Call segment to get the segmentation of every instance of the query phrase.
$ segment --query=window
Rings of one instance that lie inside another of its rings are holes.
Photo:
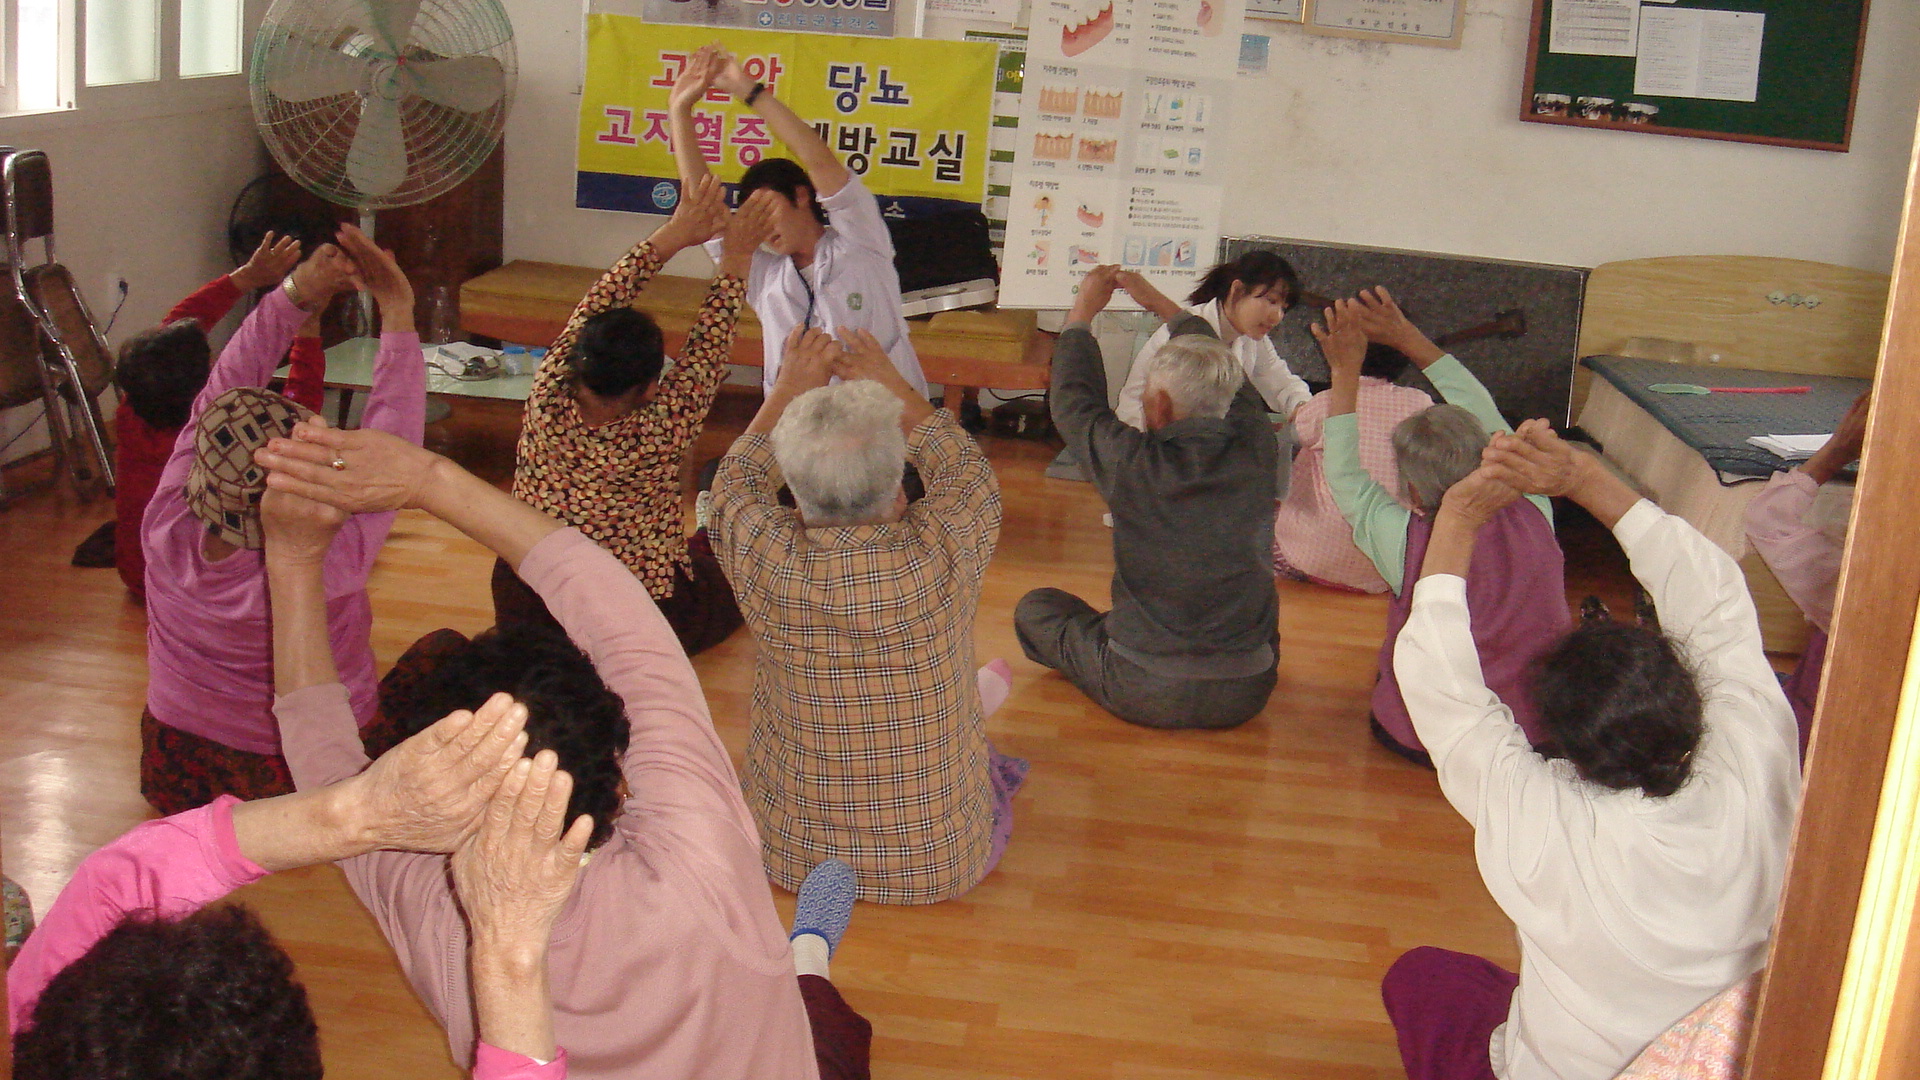
[[[53,111],[106,103],[116,109],[170,108],[229,91],[188,87],[212,78],[228,88],[234,84],[222,78],[243,73],[247,0],[0,0],[5,19],[0,34],[0,114]]]

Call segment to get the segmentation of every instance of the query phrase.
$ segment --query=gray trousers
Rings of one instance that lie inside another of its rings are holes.
[[[1107,617],[1076,596],[1059,589],[1044,588],[1027,593],[1018,603],[1014,616],[1016,632],[1026,658],[1059,671],[1097,704],[1129,723],[1152,728],[1232,728],[1245,722],[1262,711],[1277,682],[1276,669],[1245,677],[1217,679],[1174,679],[1150,672],[1111,649],[1104,623]]]

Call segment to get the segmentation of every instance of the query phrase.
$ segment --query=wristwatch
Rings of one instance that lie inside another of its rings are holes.
[[[297,308],[303,311],[309,310],[304,303],[291,274],[282,281],[282,288],[290,302]]]
[[[749,92],[744,96],[743,101],[746,106],[752,107],[757,99],[767,88],[765,83],[761,82],[756,82]]]

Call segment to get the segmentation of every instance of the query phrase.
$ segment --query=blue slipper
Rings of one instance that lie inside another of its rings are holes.
[[[830,956],[836,950],[847,928],[856,896],[856,876],[852,867],[839,859],[829,858],[812,868],[800,887],[791,938],[806,934],[816,934],[827,942]]]

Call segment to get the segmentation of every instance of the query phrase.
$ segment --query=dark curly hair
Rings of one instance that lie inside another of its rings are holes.
[[[1282,312],[1289,311],[1300,298],[1301,288],[1297,272],[1287,260],[1271,251],[1253,248],[1234,259],[1212,267],[1188,297],[1189,303],[1198,304],[1228,298],[1233,284],[1240,283],[1247,293],[1257,293],[1279,286],[1284,294],[1281,303]]]
[[[645,389],[658,378],[664,366],[664,343],[661,330],[651,316],[630,307],[619,306],[594,314],[585,320],[568,357],[569,369],[575,381],[602,398],[617,397],[637,387]]]
[[[175,921],[150,915],[132,915],[51,980],[35,1006],[30,1027],[14,1040],[14,1076],[19,1080],[312,1080],[322,1076],[318,1029],[291,959],[252,912],[238,904],[205,908]]]
[[[1608,621],[1578,626],[1537,661],[1533,693],[1542,723],[1552,740],[1549,756],[1566,757],[1588,781],[1616,790],[1639,789],[1651,797],[1665,797],[1678,791],[1690,776],[1692,756],[1704,733],[1703,702],[1696,676],[1673,641],[1657,630]]]
[[[191,405],[208,380],[211,364],[211,349],[205,330],[193,319],[184,319],[137,334],[123,344],[114,372],[114,381],[126,403],[142,421],[157,429],[180,428],[191,419]]]
[[[815,218],[822,225],[828,224],[827,214],[820,205],[817,191],[810,176],[802,166],[791,159],[768,157],[757,162],[746,170],[738,185],[738,198],[742,202],[755,191],[769,187],[796,206],[800,205],[800,192],[803,188],[808,192]]]
[[[541,626],[517,625],[486,630],[444,661],[405,702],[398,703],[399,723],[411,736],[454,711],[478,709],[493,693],[506,692],[527,707],[527,755],[551,748],[575,783],[566,816],[569,823],[584,813],[595,819],[589,851],[607,841],[620,808],[621,761],[629,745],[629,726],[622,698],[605,684],[586,655],[561,632]]]
[[[1407,356],[1396,349],[1380,343],[1369,343],[1361,368],[1361,375],[1378,378],[1390,382],[1397,380],[1404,372],[1411,362]]]

